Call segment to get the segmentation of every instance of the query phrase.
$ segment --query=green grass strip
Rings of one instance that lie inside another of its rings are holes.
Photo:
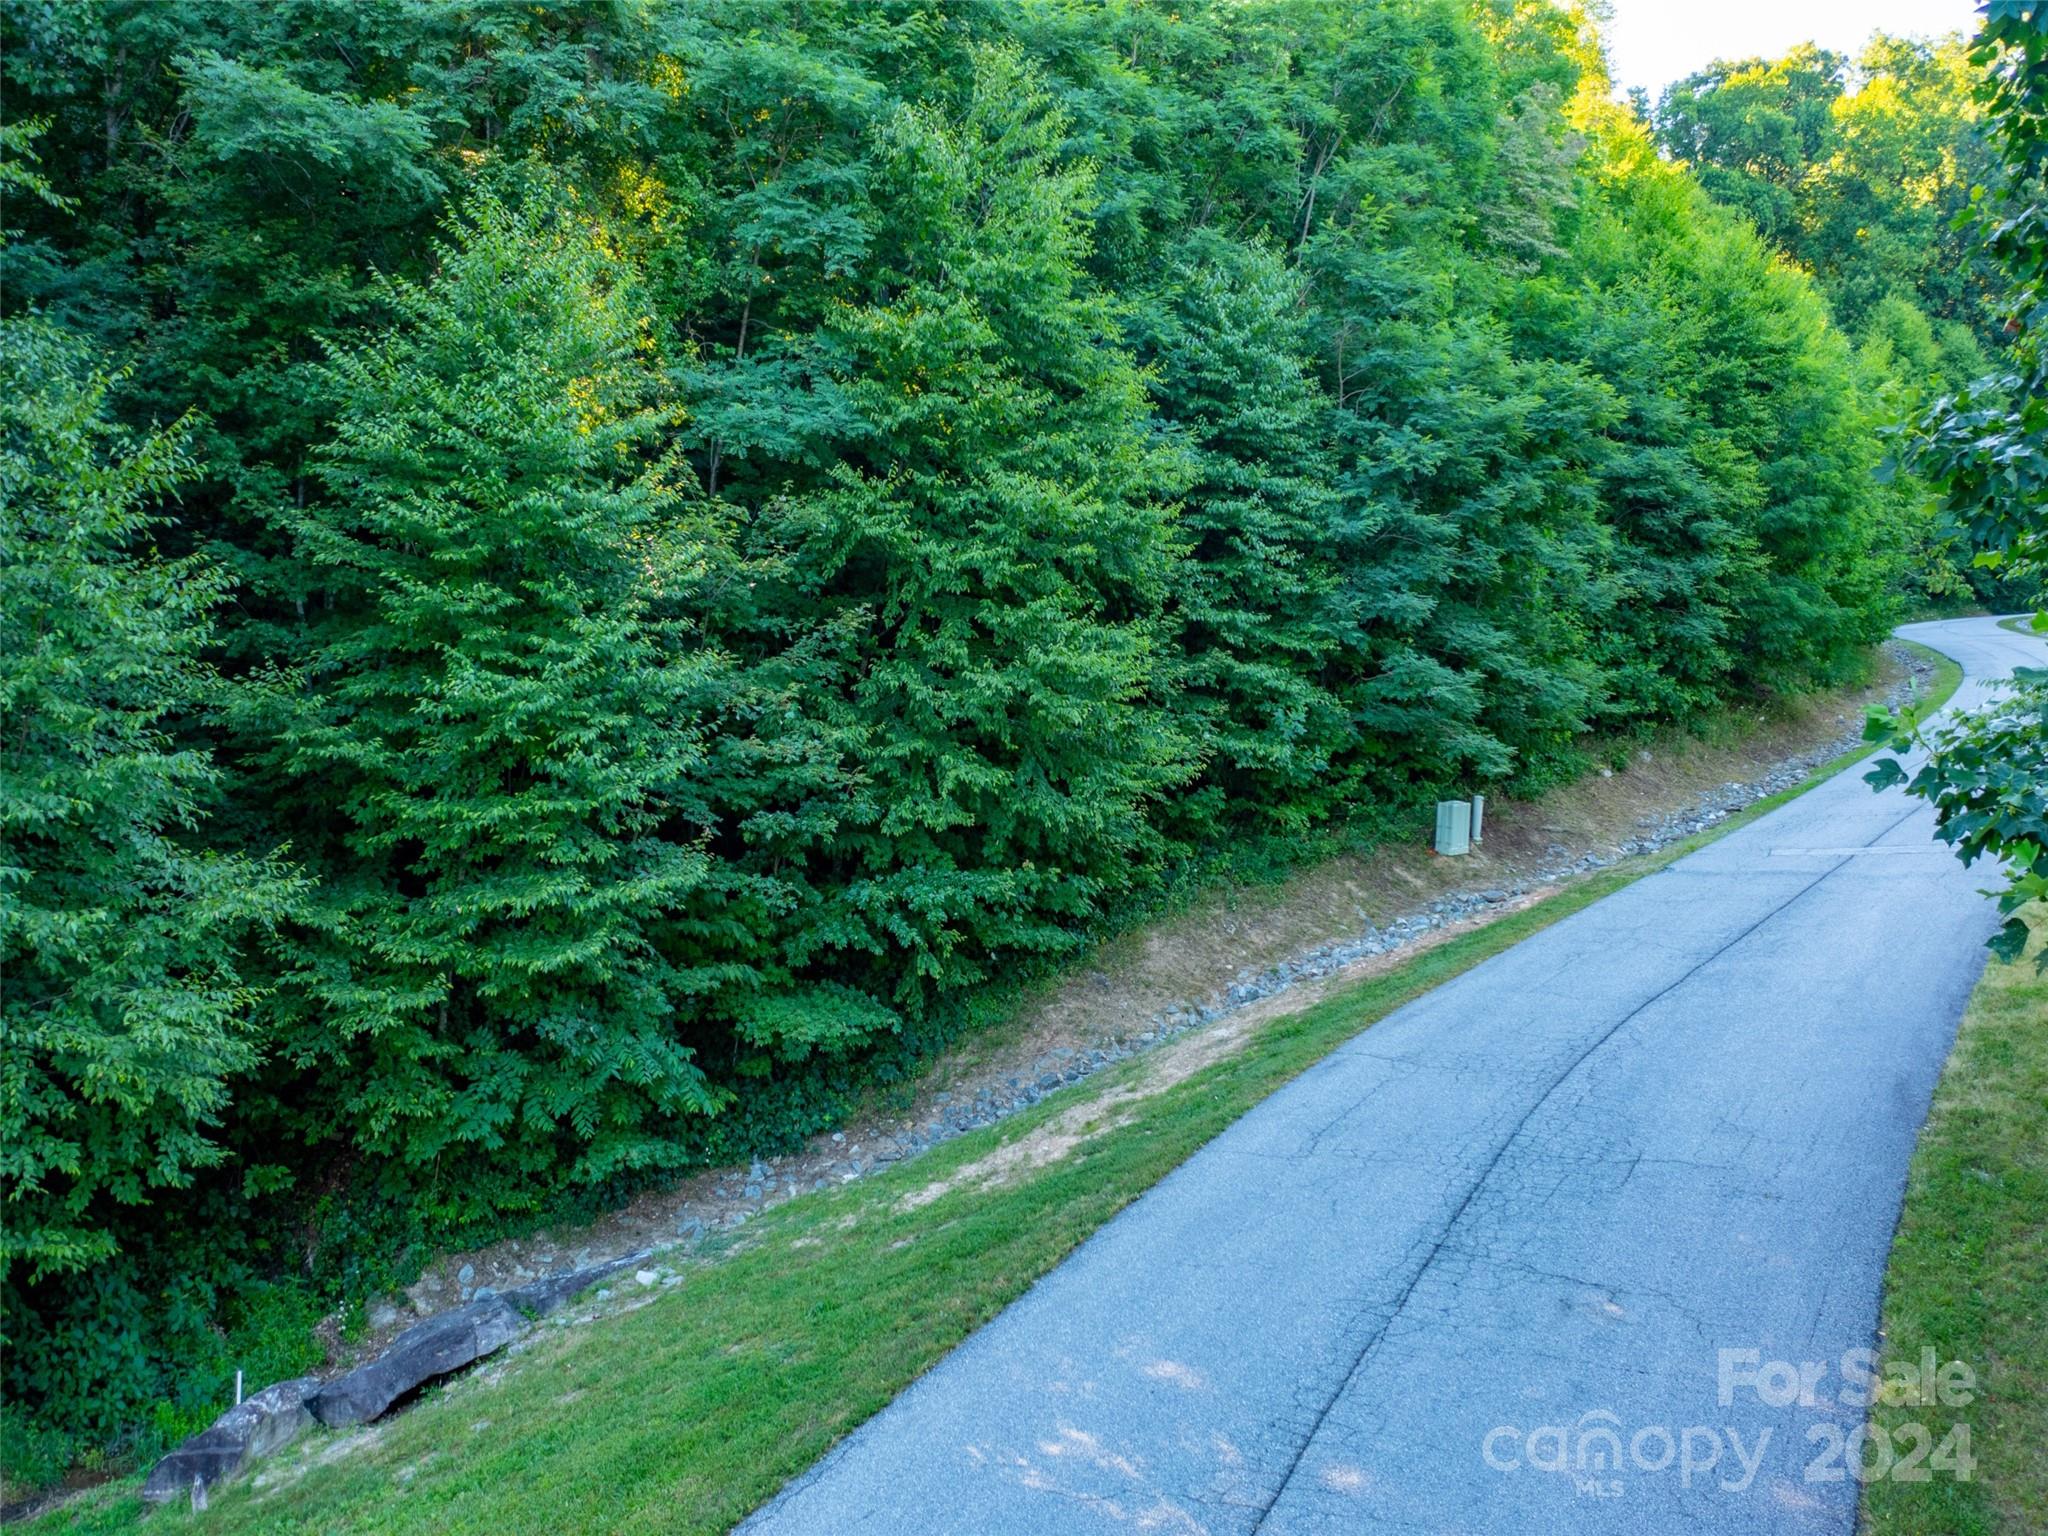
[[[1974,994],[1918,1144],[1887,1276],[1882,1326],[1888,1360],[1917,1363],[1930,1348],[1939,1362],[1960,1361],[1974,1371],[1978,1386],[1970,1402],[1883,1403],[1873,1409],[1865,1463],[1873,1471],[1924,1442],[1938,1446],[1966,1429],[1975,1466],[1967,1480],[1938,1471],[1923,1480],[1881,1474],[1865,1485],[1866,1528],[1879,1536],[2035,1536],[2048,1527],[2048,979],[2032,962],[2048,939],[2048,912],[2035,911],[2032,954],[2015,965],[1991,964]]]

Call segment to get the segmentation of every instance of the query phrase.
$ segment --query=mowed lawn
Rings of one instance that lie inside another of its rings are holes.
[[[1887,1358],[1912,1363],[1930,1348],[1939,1362],[1961,1361],[1976,1375],[1977,1388],[1969,1403],[1907,1402],[1876,1407],[1864,1463],[1875,1473],[1892,1454],[1909,1453],[1922,1440],[1917,1423],[1937,1446],[1965,1425],[1974,1466],[1967,1480],[1936,1470],[1924,1479],[1877,1475],[1865,1486],[1867,1528],[1880,1536],[2037,1536],[2048,1529],[2048,978],[2033,963],[2048,941],[2048,910],[2028,913],[2035,935],[2028,957],[2014,965],[1991,964],[1975,993],[1919,1143],[1887,1276],[1883,1328]]]

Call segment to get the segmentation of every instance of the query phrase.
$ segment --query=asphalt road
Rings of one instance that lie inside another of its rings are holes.
[[[1931,811],[1896,791],[1876,796],[1850,771],[1747,827],[1567,918],[1393,1014],[1262,1104],[1119,1217],[740,1528],[750,1536],[1084,1536],[1098,1532],[1223,1533],[1852,1532],[1858,1498],[1846,1458],[1863,1417],[1859,1352],[1874,1344],[1882,1274],[1914,1139],[1995,922],[1985,880],[1931,840]],[[1963,663],[1965,706],[2017,664],[2042,663],[2042,644],[1977,619],[1903,629]]]

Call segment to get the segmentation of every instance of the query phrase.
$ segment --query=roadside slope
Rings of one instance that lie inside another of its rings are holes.
[[[1831,1363],[1873,1342],[1880,1280],[1912,1143],[1993,923],[1976,879],[1930,839],[1929,809],[1846,776],[1575,915],[1404,1008],[1272,1097],[1123,1214],[748,1524],[760,1536],[852,1530],[993,1533],[1150,1528],[1187,1531],[1518,1530],[1853,1530],[1856,1484],[1813,1475],[1817,1439],[1858,1421],[1830,1388],[1809,1405],[1773,1406],[1755,1391],[1722,1392],[1720,1351],[1755,1351],[1757,1360]],[[1759,1452],[1749,1476],[1655,1465],[1659,1439],[1618,1472],[1619,1497],[1588,1497],[1573,1478],[1532,1468],[1530,1432],[1595,1424],[1677,1438],[1694,1425]],[[1906,630],[1963,663],[1965,704],[2034,651],[2027,641],[1982,618]]]
[[[1325,977],[1293,976],[1286,990],[1119,1064],[1040,1105],[844,1187],[760,1211],[744,1230],[714,1231],[673,1290],[643,1291],[630,1283],[559,1330],[544,1329],[512,1359],[432,1390],[418,1410],[362,1433],[317,1437],[260,1472],[256,1487],[218,1492],[204,1525],[215,1532],[285,1528],[366,1531],[722,1530],[976,1324],[985,1320],[1128,1200],[1282,1084],[1394,1007],[1677,854],[1671,852],[1545,892],[1541,905],[1477,904],[1493,925],[1475,933],[1443,902],[1446,925],[1391,952],[1366,956]],[[1853,694],[1805,701],[1765,722],[1732,721],[1725,741],[1653,743],[1654,757],[1511,813],[1537,832],[1612,854],[1710,821],[1766,789],[1786,792],[1857,714]],[[107,1488],[36,1529],[127,1530],[135,1501]],[[1492,861],[1415,860],[1420,878],[1479,873],[1514,886],[1514,818]],[[1219,919],[1196,913],[1189,958],[1206,932],[1226,958],[1219,984],[1242,970]],[[1353,862],[1340,885],[1384,894],[1388,853]],[[1122,968],[1107,960],[1113,988],[1085,987],[1127,1004]],[[545,1251],[567,1252],[599,1234],[558,1233]],[[1272,909],[1239,913],[1271,938]],[[1295,893],[1252,890],[1240,897],[1246,907]],[[1159,985],[1159,967],[1141,963],[1137,986]],[[184,1524],[182,1511],[163,1511],[150,1524]]]

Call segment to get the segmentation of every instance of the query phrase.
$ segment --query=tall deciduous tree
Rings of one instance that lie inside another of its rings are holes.
[[[1323,402],[1311,369],[1300,282],[1276,252],[1198,231],[1174,255],[1156,288],[1137,297],[1129,329],[1155,374],[1154,393],[1194,476],[1184,495],[1181,529],[1192,547],[1177,573],[1180,710],[1209,754],[1201,787],[1176,801],[1176,814],[1205,836],[1235,822],[1303,828],[1329,817],[1345,790],[1334,763],[1349,745],[1350,721],[1324,677],[1346,640],[1334,597],[1339,582],[1327,543],[1335,513]]]
[[[678,816],[702,754],[698,716],[720,664],[674,615],[678,598],[719,556],[687,511],[688,471],[663,456],[648,332],[626,280],[581,222],[537,193],[522,211],[479,193],[450,226],[432,282],[387,284],[392,326],[373,341],[339,349],[321,374],[336,426],[316,465],[319,494],[286,519],[311,592],[298,663],[252,683],[238,715],[246,751],[320,886],[284,951],[277,1004],[280,1057],[305,1077],[278,1090],[305,1107],[303,1132],[439,1173],[441,1197],[458,1208],[481,1198],[477,1169],[541,1176],[564,1161],[584,1180],[677,1158],[677,1120],[714,1111],[720,1100],[674,1027],[690,988],[654,935],[703,878],[708,860]]]
[[[228,581],[202,558],[159,555],[166,497],[191,477],[185,425],[129,434],[106,419],[107,375],[90,367],[86,346],[34,314],[0,320],[0,1037],[0,1332],[8,1477],[37,1476],[37,1446],[82,1430],[104,1444],[163,1398],[166,1336],[204,1330],[206,1309],[168,1306],[150,1234],[178,1230],[201,1187],[233,1157],[243,1085],[266,1051],[247,959],[248,940],[287,913],[296,891],[291,876],[266,859],[209,845],[223,778],[189,730],[215,682],[201,655]]]
[[[1179,467],[1154,447],[1142,378],[1122,350],[1110,307],[1082,272],[1092,177],[1058,157],[1065,124],[1015,52],[987,49],[976,55],[970,99],[957,114],[903,105],[880,129],[870,183],[881,209],[858,289],[827,310],[821,343],[828,370],[817,382],[827,419],[841,423],[831,469],[762,509],[766,528],[791,550],[787,600],[840,640],[799,703],[858,775],[827,837],[796,835],[816,895],[789,944],[799,974],[820,966],[861,975],[892,1009],[920,1010],[926,991],[983,979],[1002,958],[1067,950],[1107,899],[1139,883],[1162,852],[1151,806],[1190,773],[1196,757],[1167,709],[1164,610],[1178,549],[1168,501]],[[815,1011],[776,1005],[786,1028],[816,1030]]]
[[[200,654],[227,583],[201,559],[160,557],[150,543],[165,522],[160,501],[192,474],[182,427],[130,437],[105,420],[106,375],[89,371],[76,342],[32,315],[0,322],[0,974],[0,1195],[5,1201],[4,1271],[10,1283],[88,1267],[113,1253],[112,1211],[182,1187],[225,1155],[217,1130],[230,1105],[230,1082],[260,1059],[249,983],[237,959],[242,937],[283,912],[292,884],[277,868],[242,856],[210,853],[195,838],[221,777],[205,750],[179,738],[212,682]]]

